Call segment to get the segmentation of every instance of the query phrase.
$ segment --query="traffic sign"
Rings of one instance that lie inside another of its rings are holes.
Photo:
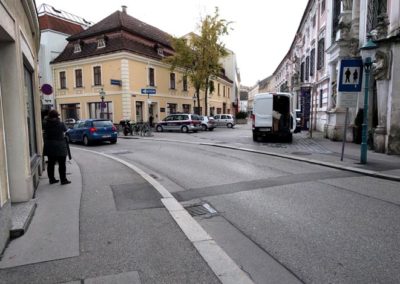
[[[362,83],[363,63],[361,59],[343,59],[340,63],[339,81],[338,92],[360,92],[361,90]]]
[[[141,94],[154,95],[156,94],[156,89],[154,88],[142,88],[141,90]]]

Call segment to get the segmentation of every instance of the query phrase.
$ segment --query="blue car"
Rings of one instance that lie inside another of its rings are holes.
[[[87,119],[77,123],[70,129],[66,133],[66,137],[69,142],[82,142],[86,147],[94,142],[110,141],[113,144],[117,142],[117,130],[111,121],[102,119]]]

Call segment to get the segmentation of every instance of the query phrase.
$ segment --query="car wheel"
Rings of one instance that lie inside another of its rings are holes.
[[[159,125],[156,127],[156,131],[159,132],[163,132],[163,129],[161,125]]]
[[[188,133],[189,130],[187,126],[182,126],[181,131],[183,133]]]
[[[232,123],[228,123],[227,126],[229,128],[233,128],[233,124]]]
[[[90,144],[90,142],[87,136],[85,135],[83,138],[83,143],[85,146],[89,146]]]
[[[207,125],[202,124],[202,129],[203,131],[207,131]]]

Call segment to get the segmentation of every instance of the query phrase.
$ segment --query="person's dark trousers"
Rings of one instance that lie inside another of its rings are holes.
[[[50,181],[55,181],[54,172],[55,164],[58,163],[59,167],[59,173],[60,179],[61,181],[65,181],[67,180],[66,175],[66,156],[49,156],[48,159],[48,165],[47,169],[48,173],[48,177]]]

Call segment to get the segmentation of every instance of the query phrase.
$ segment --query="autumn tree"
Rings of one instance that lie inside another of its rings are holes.
[[[190,33],[187,38],[177,38],[173,37],[171,40],[175,53],[164,60],[171,65],[171,70],[178,68],[182,68],[185,76],[188,77],[195,90],[195,94],[197,99],[197,104],[200,108],[200,91],[204,89],[205,115],[208,115],[208,106],[207,97],[210,86],[210,79],[219,76],[221,73],[222,67],[219,60],[228,54],[221,40],[221,37],[228,34],[228,30],[231,23],[223,19],[220,19],[218,8],[215,8],[214,16],[208,15],[199,23],[200,36],[194,33]]]

